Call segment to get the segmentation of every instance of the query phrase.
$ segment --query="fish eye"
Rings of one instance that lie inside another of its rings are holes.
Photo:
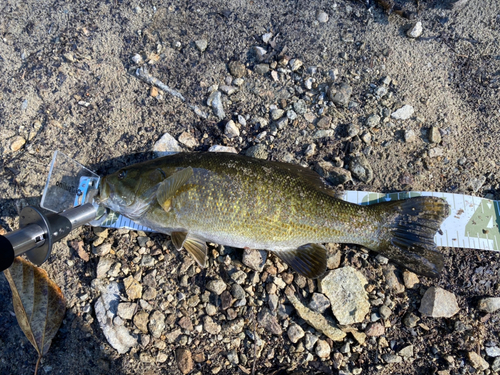
[[[126,174],[126,171],[120,171],[118,175],[118,179],[121,180],[124,178],[125,178]]]

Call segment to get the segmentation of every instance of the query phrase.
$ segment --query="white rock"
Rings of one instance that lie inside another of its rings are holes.
[[[263,42],[267,44],[267,42],[268,44],[273,35],[270,31],[269,33],[264,34],[262,37]]]
[[[136,64],[139,65],[143,63],[143,60],[141,56],[142,55],[136,54],[132,57],[132,61]]]
[[[237,152],[235,148],[234,147],[230,147],[219,145],[214,145],[210,147],[208,151],[211,152],[220,152],[233,153],[237,154]]]
[[[137,345],[137,339],[131,335],[127,329],[122,324],[115,324],[120,322],[120,319],[117,319],[117,307],[120,301],[120,293],[118,283],[114,282],[101,290],[101,295],[96,302],[94,306],[96,317],[102,330],[104,335],[111,346],[117,350],[121,354],[128,352],[130,348]]]
[[[500,310],[500,297],[490,297],[488,298],[484,298],[480,300],[478,304],[478,308],[483,311],[490,313],[492,313],[498,310]]]
[[[421,35],[423,31],[422,24],[419,20],[418,22],[416,22],[414,26],[408,30],[407,35],[408,37],[413,38],[417,38]]]
[[[370,305],[367,294],[364,287],[368,283],[364,275],[352,267],[343,267],[328,272],[326,276],[319,282],[320,292],[326,295],[330,301],[333,313],[341,325],[347,325],[362,322],[367,314],[370,312]]]
[[[165,133],[155,144],[153,147],[153,150],[157,156],[163,156],[177,153],[183,151],[183,150],[175,138],[168,133]]]
[[[231,120],[227,122],[225,126],[225,130],[224,134],[229,138],[232,138],[240,136],[240,132],[233,120]]]
[[[455,296],[454,294],[443,289],[438,287],[432,287],[427,290],[422,298],[420,307],[419,312],[425,315],[435,318],[442,317],[446,317],[448,318],[454,315],[460,310]]]
[[[316,346],[315,351],[319,358],[327,358],[329,357],[331,353],[331,349],[329,343],[324,340],[318,340],[316,344]]]
[[[187,132],[183,132],[179,137],[179,142],[186,146],[187,147],[192,148],[198,146],[199,143],[198,142],[191,134]]]
[[[410,118],[413,114],[414,112],[414,108],[410,105],[404,105],[404,106],[400,108],[396,111],[391,114],[392,119],[406,120]]]

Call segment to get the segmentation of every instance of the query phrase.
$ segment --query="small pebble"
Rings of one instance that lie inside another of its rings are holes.
[[[434,126],[429,129],[428,139],[429,138],[430,143],[437,143],[437,144],[441,142],[441,135],[439,130],[440,129]]]
[[[225,130],[224,134],[229,138],[239,137],[240,135],[240,131],[236,125],[233,120],[231,120],[227,122],[225,126]]]
[[[379,124],[381,119],[380,116],[376,115],[377,114],[373,114],[369,116],[366,121],[366,126],[370,128],[372,128],[378,125]]]
[[[11,151],[15,152],[18,151],[25,145],[26,141],[23,137],[19,136],[17,136],[13,142],[10,147]]]
[[[416,137],[416,133],[411,129],[405,129],[404,134],[404,136],[405,142],[409,143],[415,141]]]
[[[229,63],[228,67],[230,72],[233,77],[238,78],[244,77],[246,74],[246,68],[244,64],[238,61],[233,61]]]
[[[483,358],[480,355],[473,351],[469,352],[468,353],[468,357],[471,364],[474,369],[481,371],[487,370],[489,367],[489,363]]]
[[[204,52],[207,49],[208,45],[208,41],[205,39],[195,40],[195,44],[197,48],[200,52]]]
[[[454,294],[443,289],[438,287],[430,287],[425,293],[421,301],[421,305],[419,309],[419,312],[430,317],[436,318],[441,317],[445,317],[449,318],[456,314],[460,310],[455,296]]]
[[[327,358],[330,356],[331,352],[331,348],[327,341],[323,340],[318,340],[316,344],[315,351],[316,355],[321,358]]]
[[[396,111],[391,114],[391,117],[394,119],[405,120],[409,119],[413,115],[414,111],[413,107],[409,105],[404,105],[404,106],[400,108]]]
[[[407,36],[411,38],[416,38],[420,37],[423,31],[422,25],[421,21],[417,21],[407,32]]]
[[[190,373],[193,369],[194,368],[194,364],[190,350],[186,348],[177,348],[175,352],[175,356],[177,364],[179,369],[182,374],[186,374]]]
[[[319,11],[316,18],[318,22],[323,23],[329,22],[328,21],[329,17],[327,13],[323,11]]]
[[[296,343],[305,335],[304,331],[298,324],[292,323],[289,327],[287,331],[288,336],[291,342],[295,344]]]
[[[493,313],[500,309],[500,297],[490,297],[488,298],[483,298],[479,301],[478,305],[478,309],[489,313]]]

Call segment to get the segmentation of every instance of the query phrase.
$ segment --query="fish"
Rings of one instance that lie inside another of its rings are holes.
[[[444,199],[432,197],[417,197],[368,205],[358,205],[338,199],[338,194],[315,172],[302,166],[276,161],[268,161],[236,154],[203,152],[197,153],[183,152],[128,166],[102,178],[97,199],[101,205],[155,231],[169,235],[175,248],[187,250],[203,268],[207,263],[207,242],[238,248],[268,250],[272,252],[299,274],[313,279],[325,274],[328,255],[323,243],[343,243],[359,245],[379,253],[396,263],[420,275],[438,277],[443,267],[443,256],[436,247],[434,237],[444,219],[450,214],[450,208]]]

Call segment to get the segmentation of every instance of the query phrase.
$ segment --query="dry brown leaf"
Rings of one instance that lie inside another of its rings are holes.
[[[11,267],[4,272],[11,289],[13,297],[13,305],[17,320],[22,330],[39,354],[39,359],[37,363],[37,368],[41,357],[47,353],[53,338],[57,332],[61,324],[65,314],[66,306],[64,298],[60,289],[48,276],[46,271],[19,257],[16,257]]]
[[[79,257],[86,262],[88,262],[90,258],[88,253],[85,250],[83,241],[79,241],[75,240],[70,242],[71,247],[76,251],[77,251]]]

